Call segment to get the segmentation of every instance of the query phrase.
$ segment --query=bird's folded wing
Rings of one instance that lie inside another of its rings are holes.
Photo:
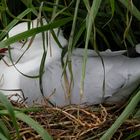
[[[101,56],[115,56],[122,55],[127,52],[127,50],[113,51],[112,51],[109,49],[108,49],[105,51],[99,52]],[[84,54],[85,50],[81,48],[77,48],[79,49],[75,49],[72,54],[75,56],[84,56]],[[87,56],[90,57],[95,57],[99,56],[96,51],[92,50],[87,50]]]
[[[119,74],[119,73],[111,71],[109,74],[107,74],[105,81],[105,97],[111,97],[116,93],[120,91],[126,84],[127,83],[127,79],[122,75]]]

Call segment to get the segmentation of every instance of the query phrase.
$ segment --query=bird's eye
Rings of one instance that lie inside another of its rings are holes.
[[[27,42],[27,39],[23,39],[18,42],[24,44]]]

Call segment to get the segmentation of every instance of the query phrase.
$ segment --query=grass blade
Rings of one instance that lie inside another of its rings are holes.
[[[53,29],[61,26],[66,24],[67,23],[72,20],[71,16],[70,18],[66,18],[59,20],[56,21],[52,23],[45,25],[41,27],[34,28],[30,30],[24,32],[16,35],[5,40],[1,42],[0,43],[0,48],[4,48],[10,45],[11,44],[12,44],[20,40],[27,38],[31,36],[33,36],[39,33],[50,30],[51,29]]]
[[[112,18],[114,16],[115,6],[115,1],[114,0],[110,0],[111,9],[112,13]]]
[[[140,12],[133,4],[133,9],[129,9],[130,11],[130,13],[131,11],[133,15],[139,20],[140,20]],[[130,1],[126,0],[119,0],[119,2],[121,2],[127,9],[129,7]]]
[[[107,131],[101,138],[100,140],[104,140],[111,139],[111,138],[113,135],[122,124],[128,117],[129,117],[130,113],[131,115],[137,105],[140,101],[140,91],[137,92],[137,93],[132,99],[123,112],[115,122]]]
[[[9,139],[7,140],[10,140],[10,134],[8,129],[2,120],[0,120],[0,132],[5,136]]]
[[[15,117],[19,119],[20,120],[21,120],[27,124],[35,130],[41,137],[42,138],[44,139],[42,140],[52,140],[52,138],[46,130],[42,128],[42,126],[37,122],[31,118],[27,115],[23,113],[20,111],[14,111]],[[8,115],[8,111],[6,110],[0,110],[0,114],[3,115]],[[37,111],[39,111],[38,108]],[[31,110],[32,112],[32,109]]]
[[[0,94],[0,101],[6,108],[7,109],[10,116],[12,120],[13,124],[15,128],[18,139],[20,139],[19,131],[18,126],[15,115],[13,108],[11,104],[6,97],[6,96],[1,93]]]
[[[15,111],[15,116],[19,119],[23,121],[29,125],[36,131],[37,131],[39,135],[44,139],[42,140],[52,140],[52,137],[48,134],[46,130],[41,127],[38,122],[35,121],[31,118],[25,114],[17,111]]]
[[[92,25],[94,24],[94,21],[99,9],[100,5],[102,1],[103,0],[94,0],[92,4],[92,6],[87,16],[87,23],[86,28],[87,26],[87,32],[85,46],[84,57],[82,69],[82,76],[80,84],[80,94],[83,95],[84,80],[85,76],[86,64],[87,58],[87,54],[88,44],[89,42],[92,29]]]
[[[13,28],[13,26],[17,24],[19,20],[20,19],[21,19],[33,10],[29,8],[24,11],[18,16],[17,15],[17,19],[15,19],[11,22],[4,28],[2,33],[0,35],[0,40],[2,40],[9,30]]]
[[[125,140],[131,140],[139,136],[140,136],[140,130],[137,131],[128,136]]]
[[[8,139],[1,133],[0,134],[0,140],[10,140]]]

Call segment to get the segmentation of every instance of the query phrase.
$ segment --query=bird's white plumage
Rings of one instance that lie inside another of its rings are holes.
[[[43,94],[52,102],[59,106],[64,106],[70,104],[79,104],[83,103],[90,104],[98,104],[103,102],[114,103],[126,100],[133,90],[139,85],[140,81],[140,72],[139,70],[140,58],[129,58],[122,55],[125,51],[112,52],[108,50],[101,53],[104,63],[104,68],[103,67],[101,59],[94,51],[90,50],[89,49],[87,53],[88,57],[86,65],[86,73],[84,83],[84,89],[83,94],[84,95],[80,96],[80,85],[82,73],[83,54],[84,50],[82,49],[76,49],[72,54],[72,65],[73,83],[71,89],[71,94],[68,98],[67,85],[68,81],[70,84],[70,75],[68,67],[67,70],[67,75],[68,79],[67,83],[62,74],[63,70],[61,64],[61,50],[55,41],[52,36],[50,36],[51,40],[49,45],[47,47],[47,55],[45,63],[45,70],[42,79]],[[14,91],[5,91],[1,89],[9,90],[20,89],[23,91],[25,97],[29,97],[27,101],[30,105],[34,100],[38,99],[38,103],[42,99],[42,95],[40,91],[39,78],[30,78],[25,76],[20,73],[21,72],[26,75],[34,76],[39,74],[40,64],[43,52],[42,41],[41,34],[38,34],[30,47],[18,63],[14,66],[7,66],[3,60],[0,61],[0,73],[1,77],[0,88],[5,95],[10,95],[16,92]],[[11,45],[12,48],[11,51],[13,61],[16,62],[20,56],[26,49],[30,40],[30,37],[26,44],[23,47],[21,42],[17,42]],[[26,23],[21,23],[14,27],[10,32],[10,37],[16,34],[27,30]],[[58,38],[63,47],[67,44],[67,42],[60,31]],[[8,54],[3,59],[10,65]],[[103,81],[105,80],[105,86],[103,91]],[[52,56],[50,54],[50,48],[51,46]],[[104,71],[105,69],[105,79],[104,78]],[[59,31],[56,28],[55,32]],[[18,93],[21,94],[20,90]],[[19,70],[17,72],[16,68]],[[15,100],[17,98],[12,98]]]

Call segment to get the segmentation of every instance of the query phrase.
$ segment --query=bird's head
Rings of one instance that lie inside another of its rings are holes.
[[[54,57],[59,54],[60,56],[61,51],[60,46],[65,47],[67,43],[67,41],[64,37],[62,31],[57,29],[54,29],[53,32],[57,38],[57,39],[58,40],[54,39],[54,35],[52,35],[51,31],[45,31],[44,34],[45,35],[43,39],[42,33],[39,33],[37,34],[33,37],[25,38],[25,40],[21,40],[10,45],[10,50],[13,61],[17,61],[19,58],[21,62],[24,62],[39,56],[40,57],[42,56],[44,51],[43,44],[45,44],[45,48],[48,54],[48,56],[50,56],[53,55]],[[9,31],[9,37],[12,37],[21,33],[29,30],[27,22],[23,22],[18,24]],[[31,29],[42,26],[41,25],[41,24],[37,22],[39,21],[36,19],[32,21],[30,25],[30,29]],[[5,48],[2,48],[4,49],[0,49],[0,54],[4,54],[8,56],[9,54],[7,50],[9,49]],[[43,19],[43,25],[47,25],[47,23],[45,19]],[[45,40],[44,42],[42,41]],[[60,44],[62,45],[57,45]],[[51,51],[51,55],[50,54]]]

